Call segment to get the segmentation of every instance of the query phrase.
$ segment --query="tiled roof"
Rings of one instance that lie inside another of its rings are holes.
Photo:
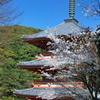
[[[75,36],[80,35],[83,33],[79,33],[84,31],[84,27],[83,29],[82,27],[77,24],[79,23],[71,22],[67,22],[69,23],[63,22],[65,23],[62,23],[54,27],[47,30],[48,31],[43,31],[36,34],[28,35],[23,36],[22,38],[24,39],[28,39],[41,38],[48,38],[48,33],[51,33],[57,35],[70,35],[70,34]]]
[[[57,98],[68,97],[72,97],[76,99],[77,100],[89,100],[89,94],[88,91],[82,88],[28,88],[30,89],[20,90],[16,90],[14,94],[25,96],[34,96],[45,99],[50,100]],[[87,97],[88,99],[86,99]]]

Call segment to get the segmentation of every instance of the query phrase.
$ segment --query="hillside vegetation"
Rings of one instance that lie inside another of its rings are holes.
[[[43,51],[43,50],[36,47],[27,43],[22,42],[20,38],[23,35],[31,34],[36,33],[41,31],[40,29],[30,28],[32,27],[27,27],[16,25],[12,26],[0,26],[0,100],[23,100],[19,98],[15,98],[13,95],[13,91],[16,89],[24,89],[30,87],[31,87],[31,83],[36,80],[40,80],[41,78],[41,76],[35,73],[29,72],[29,71],[18,68],[18,66],[16,66],[17,63],[23,61],[27,61],[34,60],[37,53],[42,53]]]
[[[26,27],[18,25],[13,25],[15,26],[0,26],[0,43],[5,43],[13,41],[19,40],[22,35],[31,34],[37,33],[38,32],[42,30],[30,27]]]

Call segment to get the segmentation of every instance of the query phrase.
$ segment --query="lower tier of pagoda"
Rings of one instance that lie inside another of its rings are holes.
[[[70,81],[65,82],[66,77],[64,74],[62,79],[58,76],[56,76],[56,82],[54,81],[55,80],[49,77],[47,79],[47,75],[46,73],[53,75],[55,75],[56,72],[60,70],[55,69],[51,70],[49,69],[53,67],[51,65],[50,67],[47,61],[51,61],[56,64],[57,60],[55,56],[45,56],[39,55],[36,60],[29,61],[25,62],[21,62],[17,64],[20,68],[24,69],[41,74],[42,78],[41,82],[36,82],[32,83],[32,88],[30,88],[22,90],[16,90],[14,94],[19,97],[26,98],[25,100],[87,100],[85,99],[90,100],[86,98],[90,97],[88,92],[84,87],[83,83],[81,82],[73,81],[75,82],[67,83]],[[70,64],[70,62],[66,62],[65,64]],[[67,67],[66,71],[70,70]],[[61,62],[63,61],[58,61]]]
[[[89,97],[89,93],[86,89],[80,88],[38,88],[34,87],[32,88],[21,90],[16,90],[14,94],[19,97],[27,98],[24,100],[90,100]]]

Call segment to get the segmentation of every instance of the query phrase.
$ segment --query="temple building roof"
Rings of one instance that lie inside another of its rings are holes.
[[[80,88],[31,88],[27,89],[21,90],[16,90],[14,94],[16,95],[25,96],[35,96],[35,97],[44,99],[51,100],[57,98],[61,99],[60,98],[72,97],[76,99],[77,100],[88,100],[86,98],[88,98],[88,99],[89,100],[89,95],[88,91],[84,89]]]

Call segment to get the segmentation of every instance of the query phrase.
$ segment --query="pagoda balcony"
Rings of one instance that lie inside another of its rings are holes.
[[[68,82],[34,82],[33,84],[32,82],[32,87],[37,88],[84,88],[84,86],[82,82],[70,82],[72,83]]]
[[[45,72],[53,73],[53,74],[58,71],[59,69],[56,69],[51,71],[51,69],[50,68],[53,68],[53,65],[52,66],[50,66],[49,61],[52,61],[54,63],[58,62],[58,60],[56,59],[56,56],[54,56],[53,54],[47,54],[47,55],[50,55],[50,56],[45,56],[46,54],[45,55],[40,54],[40,55],[36,55],[36,60],[32,60],[32,61],[21,62],[16,65],[19,66],[20,68],[22,68],[22,69],[26,69],[26,70],[32,71],[32,72],[38,72],[38,73],[41,73],[43,70]],[[65,62],[65,64],[70,64],[70,61],[69,62]],[[62,62],[62,61],[59,61],[59,62]],[[69,69],[66,69],[66,70],[69,70]],[[64,62],[63,63],[64,63]]]

